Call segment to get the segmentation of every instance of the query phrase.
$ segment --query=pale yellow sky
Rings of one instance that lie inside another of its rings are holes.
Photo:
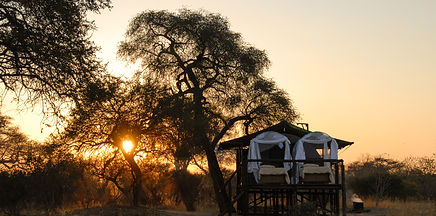
[[[95,20],[98,29],[93,35],[93,39],[102,49],[100,56],[109,63],[109,70],[118,74],[130,74],[115,57],[118,43],[122,40],[129,21],[135,14],[145,10],[164,10],[174,11],[183,7],[191,9],[204,9],[210,12],[219,13],[229,19],[232,30],[241,33],[245,41],[268,53],[272,65],[267,75],[275,80],[279,86],[288,92],[302,116],[302,121],[310,123],[311,130],[321,130],[333,136],[356,142],[353,146],[338,155],[348,161],[357,160],[363,153],[376,154],[386,153],[395,158],[430,155],[436,151],[436,1],[417,1],[391,0],[387,1],[355,0],[332,1],[318,0],[299,1],[283,0],[264,1],[258,0],[229,0],[215,1],[193,0],[167,0],[151,1],[129,0],[114,0],[112,10],[89,16]],[[33,132],[25,129],[26,133],[37,136],[40,130]],[[31,122],[39,127],[39,122]]]

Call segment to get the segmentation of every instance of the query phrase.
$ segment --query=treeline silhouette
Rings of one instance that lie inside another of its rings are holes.
[[[109,205],[131,205],[133,197],[134,177],[125,161],[120,157],[118,161],[111,161],[111,166],[104,158],[102,152],[88,152],[88,154],[73,154],[68,145],[63,144],[61,139],[53,137],[46,143],[39,143],[29,140],[18,128],[11,124],[11,119],[0,114],[0,140],[2,144],[0,148],[1,155],[0,162],[0,210],[7,215],[18,215],[26,209],[50,214],[58,209],[71,208],[86,208]],[[347,177],[348,189],[364,198],[370,197],[376,199],[376,204],[384,199],[418,200],[436,200],[436,154],[425,157],[410,157],[403,160],[392,159],[385,155],[373,156],[364,156],[360,160],[347,164]],[[204,206],[208,205],[214,207],[214,198],[213,185],[206,167],[204,158],[196,157],[191,166],[196,164],[197,168],[195,172],[184,169],[177,169],[168,162],[167,148],[148,154],[149,160],[137,160],[139,168],[144,171],[142,177],[142,187],[143,193],[140,202],[150,207],[172,207],[184,205],[187,210],[195,210],[198,205]],[[230,155],[222,154],[219,161],[232,161]],[[230,176],[231,170],[223,169],[225,176]]]
[[[1,155],[0,162],[0,211],[7,215],[19,215],[26,211],[35,211],[41,214],[51,214],[60,209],[70,208],[86,208],[109,205],[130,205],[133,198],[133,181],[130,169],[117,163],[115,167],[108,167],[103,174],[98,166],[100,158],[98,154],[85,156],[78,154],[72,154],[70,148],[53,138],[48,143],[39,143],[29,140],[14,126],[10,122],[10,118],[1,115],[0,137],[2,142],[0,146]],[[188,210],[195,210],[198,203],[214,206],[213,186],[209,177],[203,171],[191,172],[178,169],[168,165],[165,158],[161,157],[157,160],[139,160],[138,164],[143,171],[143,193],[141,203],[151,207],[159,207],[166,206],[173,207],[181,205],[185,205]],[[224,175],[229,175],[230,171],[223,169]]]
[[[50,209],[79,202],[88,203],[84,206],[112,203],[128,203],[134,205],[157,205],[172,199],[181,199],[188,210],[195,210],[194,202],[213,197],[221,213],[230,211],[233,207],[231,198],[225,187],[226,170],[220,167],[221,157],[216,151],[219,142],[235,134],[249,133],[282,120],[294,123],[299,115],[295,109],[289,95],[264,74],[270,65],[267,53],[245,42],[241,34],[231,30],[229,21],[219,14],[182,9],[177,12],[161,11],[144,11],[133,18],[128,27],[125,39],[119,45],[118,56],[131,63],[140,62],[140,68],[130,79],[113,76],[96,56],[98,48],[90,39],[94,25],[86,16],[91,12],[98,12],[111,6],[110,0],[42,0],[14,1],[0,1],[0,44],[0,85],[5,91],[14,95],[18,105],[34,108],[36,104],[41,104],[41,112],[52,121],[43,121],[56,126],[60,129],[44,145],[30,141],[11,126],[3,128],[0,161],[5,187],[1,197],[11,202],[2,202],[3,208],[16,215],[19,208],[29,206]],[[193,164],[198,165],[201,174],[192,174],[187,168]],[[19,182],[31,189],[20,186],[15,190],[7,191]],[[123,148],[124,142],[131,142],[131,149]],[[49,198],[35,197],[34,193]],[[50,193],[42,190],[55,191]]]
[[[410,157],[400,160],[390,158],[386,155],[371,156],[367,155],[356,161],[348,165],[347,173],[348,181],[348,188],[362,197],[375,199],[377,205],[382,199],[395,199],[406,200],[410,199],[431,200],[436,200],[436,153],[431,156],[421,157]]]
[[[113,76],[96,56],[97,46],[89,39],[94,26],[86,17],[89,12],[98,12],[111,6],[110,0],[59,0],[55,1],[31,0],[27,1],[0,1],[0,19],[4,22],[1,26],[0,47],[0,83],[5,91],[14,94],[19,104],[34,108],[36,104],[41,104],[43,116],[54,121],[43,121],[57,126],[59,130],[44,145],[30,141],[12,126],[4,128],[1,161],[5,190],[2,194],[10,201],[1,204],[15,215],[19,208],[29,206],[50,209],[78,202],[94,205],[112,203],[128,203],[135,206],[144,205],[157,205],[173,199],[172,204],[182,200],[187,210],[195,210],[195,201],[213,198],[221,213],[232,210],[232,200],[225,187],[226,170],[219,166],[222,160],[216,150],[218,143],[232,135],[251,132],[282,120],[293,122],[299,117],[288,94],[264,75],[270,64],[267,53],[245,42],[241,34],[231,30],[229,21],[219,14],[183,9],[176,12],[162,11],[144,11],[133,18],[128,27],[125,39],[119,45],[118,56],[131,63],[140,62],[140,68],[130,79]],[[201,174],[194,174],[187,169],[193,164],[198,165]],[[17,190],[7,191],[20,181],[32,189],[16,186]],[[131,148],[124,148],[124,142],[130,142]],[[38,197],[33,194],[50,197]],[[77,198],[68,198],[74,194]]]

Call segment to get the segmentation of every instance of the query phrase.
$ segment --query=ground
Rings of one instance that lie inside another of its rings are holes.
[[[204,209],[194,212],[187,212],[182,210],[166,209],[161,209],[140,207],[122,206],[107,206],[103,207],[97,207],[86,209],[79,209],[65,212],[64,215],[71,216],[103,216],[101,215],[108,216],[156,216],[200,216],[208,216],[217,215],[217,211],[210,209]]]
[[[103,207],[98,207],[69,210],[65,210],[53,212],[49,215],[58,216],[213,216],[219,214],[215,208],[200,208],[200,210],[196,212],[187,212],[179,208],[150,208],[142,207],[120,206],[105,206]],[[347,212],[347,216],[432,216],[436,215],[436,201],[394,201],[386,200],[379,203],[377,207],[375,206],[375,202],[371,200],[364,200],[365,204],[365,212],[361,213],[355,213]],[[46,213],[36,212],[29,212],[21,212],[25,215],[33,216],[40,215],[46,215]]]
[[[197,212],[188,212],[178,209],[152,209],[141,207],[113,206],[108,206],[104,207],[98,207],[86,209],[81,209],[67,212],[63,215],[76,216],[85,216],[83,215],[98,216],[104,215],[111,216],[140,216],[144,215],[159,216],[208,216],[217,215],[217,211],[212,209],[203,209]],[[427,216],[436,215],[436,201],[409,201],[405,202],[401,201],[382,201],[376,208],[374,202],[368,201],[365,208],[366,212],[360,213],[347,213],[348,216],[421,216]]]

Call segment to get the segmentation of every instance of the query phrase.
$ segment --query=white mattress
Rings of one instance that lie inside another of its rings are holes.
[[[260,181],[263,175],[284,175],[285,179],[288,185],[289,183],[290,185],[290,179],[288,173],[285,168],[281,167],[268,166],[264,165],[262,166],[260,166],[259,173],[259,181]]]
[[[334,182],[334,180],[332,172],[330,168],[330,167],[321,166],[313,164],[304,164],[300,172],[300,177],[303,178],[304,178],[305,174],[322,174],[326,173],[330,175],[329,176],[330,182]]]

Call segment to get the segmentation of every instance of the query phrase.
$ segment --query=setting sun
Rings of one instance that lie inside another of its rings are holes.
[[[123,141],[123,145],[122,143],[123,148],[126,152],[130,152],[131,151],[133,147],[133,143],[129,140],[127,140]]]

